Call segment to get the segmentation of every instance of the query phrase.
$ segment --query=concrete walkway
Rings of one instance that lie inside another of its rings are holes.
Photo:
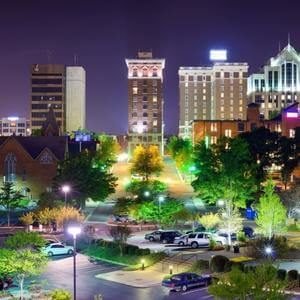
[[[142,270],[134,271],[122,271],[122,270],[106,273],[96,275],[95,277],[101,279],[107,280],[118,283],[137,288],[146,288],[160,285],[162,281],[162,280],[167,274],[153,270],[149,269],[147,269],[143,271]]]

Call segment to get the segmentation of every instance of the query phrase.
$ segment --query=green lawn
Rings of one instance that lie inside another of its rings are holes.
[[[84,251],[86,255],[90,256],[90,257],[122,265],[129,267],[126,269],[131,270],[141,268],[143,259],[145,263],[145,267],[148,267],[159,261],[165,257],[165,253],[151,253],[146,255],[124,254],[121,256],[118,248],[113,248],[103,247],[96,245],[92,245]]]

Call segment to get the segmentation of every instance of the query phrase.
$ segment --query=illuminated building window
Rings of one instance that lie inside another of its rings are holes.
[[[206,95],[203,95],[203,100],[206,100]]]
[[[224,106],[221,106],[220,109],[223,113],[224,111]]]
[[[157,96],[153,96],[153,102],[157,102]]]
[[[204,81],[203,83],[203,87],[206,87],[206,83]]]
[[[157,120],[153,120],[153,126],[157,126]]]
[[[232,132],[232,130],[230,129],[225,129],[225,136],[231,138]]]
[[[217,123],[211,123],[211,129],[210,127],[211,132],[216,132],[217,130]]]
[[[233,105],[233,101],[234,103],[233,99],[230,99],[230,105]]]
[[[293,129],[289,129],[289,138],[294,138],[295,136],[295,130]]]
[[[198,119],[198,116],[196,115],[194,115],[194,120]]]
[[[206,114],[206,108],[203,108],[203,114]]]
[[[188,86],[188,82],[185,82],[185,87],[187,88]],[[186,88],[186,94],[188,91]]]
[[[233,106],[231,106],[230,109],[230,111],[233,111]]]
[[[138,88],[137,87],[133,87],[133,94],[138,94]]]
[[[243,93],[240,93],[239,96],[241,98],[243,98]]]
[[[215,136],[211,136],[211,144],[216,144],[217,142],[217,137]]]
[[[230,119],[233,119],[233,113],[230,113]]]
[[[221,98],[224,98],[224,94],[223,91],[220,95]]]
[[[8,153],[5,158],[4,163],[4,171],[5,181],[8,182],[12,182],[16,181],[16,156],[12,153]]]
[[[153,77],[157,77],[158,76],[157,73],[157,69],[155,68],[153,68],[152,75]]]
[[[243,100],[240,99],[239,101],[239,105],[243,105]]]
[[[206,89],[204,89],[202,90],[203,94],[206,94]]]
[[[198,111],[197,108],[194,108],[194,112],[195,114],[199,112]]]
[[[197,107],[197,102],[194,102],[194,107]]]
[[[224,113],[221,113],[221,119],[224,119],[225,118]]]
[[[197,94],[197,89],[194,89],[194,94]]]
[[[233,93],[231,91],[230,96],[230,98],[233,98]]]
[[[241,105],[239,108],[240,113],[241,112],[243,111],[243,107]]]
[[[230,91],[233,91],[233,85],[230,86]]]
[[[243,84],[243,79],[240,79],[239,82],[239,84]]]
[[[239,86],[239,90],[242,91],[243,91],[243,86]]]
[[[197,100],[197,95],[194,95],[194,100]]]

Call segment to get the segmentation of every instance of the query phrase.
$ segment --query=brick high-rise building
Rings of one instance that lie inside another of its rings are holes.
[[[165,59],[157,59],[152,57],[152,52],[138,52],[138,57],[134,59],[126,59],[126,63],[128,68],[128,143],[129,153],[132,153],[134,149],[137,145],[157,145],[159,148],[161,153],[163,154],[163,137],[164,133],[163,110],[163,72],[165,65]]]
[[[253,74],[248,78],[248,99],[249,103],[254,102],[260,105],[260,113],[267,119],[271,118],[284,108],[300,100],[300,55],[289,43],[285,48],[280,51],[275,57],[271,57],[267,64],[263,68],[261,72]]]
[[[78,128],[85,129],[85,107],[86,103],[85,92],[85,72],[83,67],[75,66],[68,66],[57,64],[34,64],[31,67],[31,127],[32,130],[40,129],[46,119],[47,114],[49,110],[49,105],[53,108],[58,125],[59,125],[61,134],[78,130]]]
[[[197,119],[210,120],[229,120],[246,119],[247,91],[247,87],[248,63],[237,63],[217,62],[209,67],[180,67],[179,72],[179,86],[180,100],[179,105],[180,109],[179,126],[179,135],[183,137],[191,137],[192,121]]]

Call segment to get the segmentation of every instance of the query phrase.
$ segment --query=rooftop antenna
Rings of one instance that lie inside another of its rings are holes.
[[[290,45],[290,33],[288,33],[288,45]]]
[[[51,62],[51,58],[52,54],[50,50],[48,49],[47,48],[46,52],[48,63],[49,65]]]
[[[78,65],[78,58],[77,54],[74,54],[74,64],[75,66]]]
[[[281,50],[281,42],[279,40],[278,47],[279,53]]]

